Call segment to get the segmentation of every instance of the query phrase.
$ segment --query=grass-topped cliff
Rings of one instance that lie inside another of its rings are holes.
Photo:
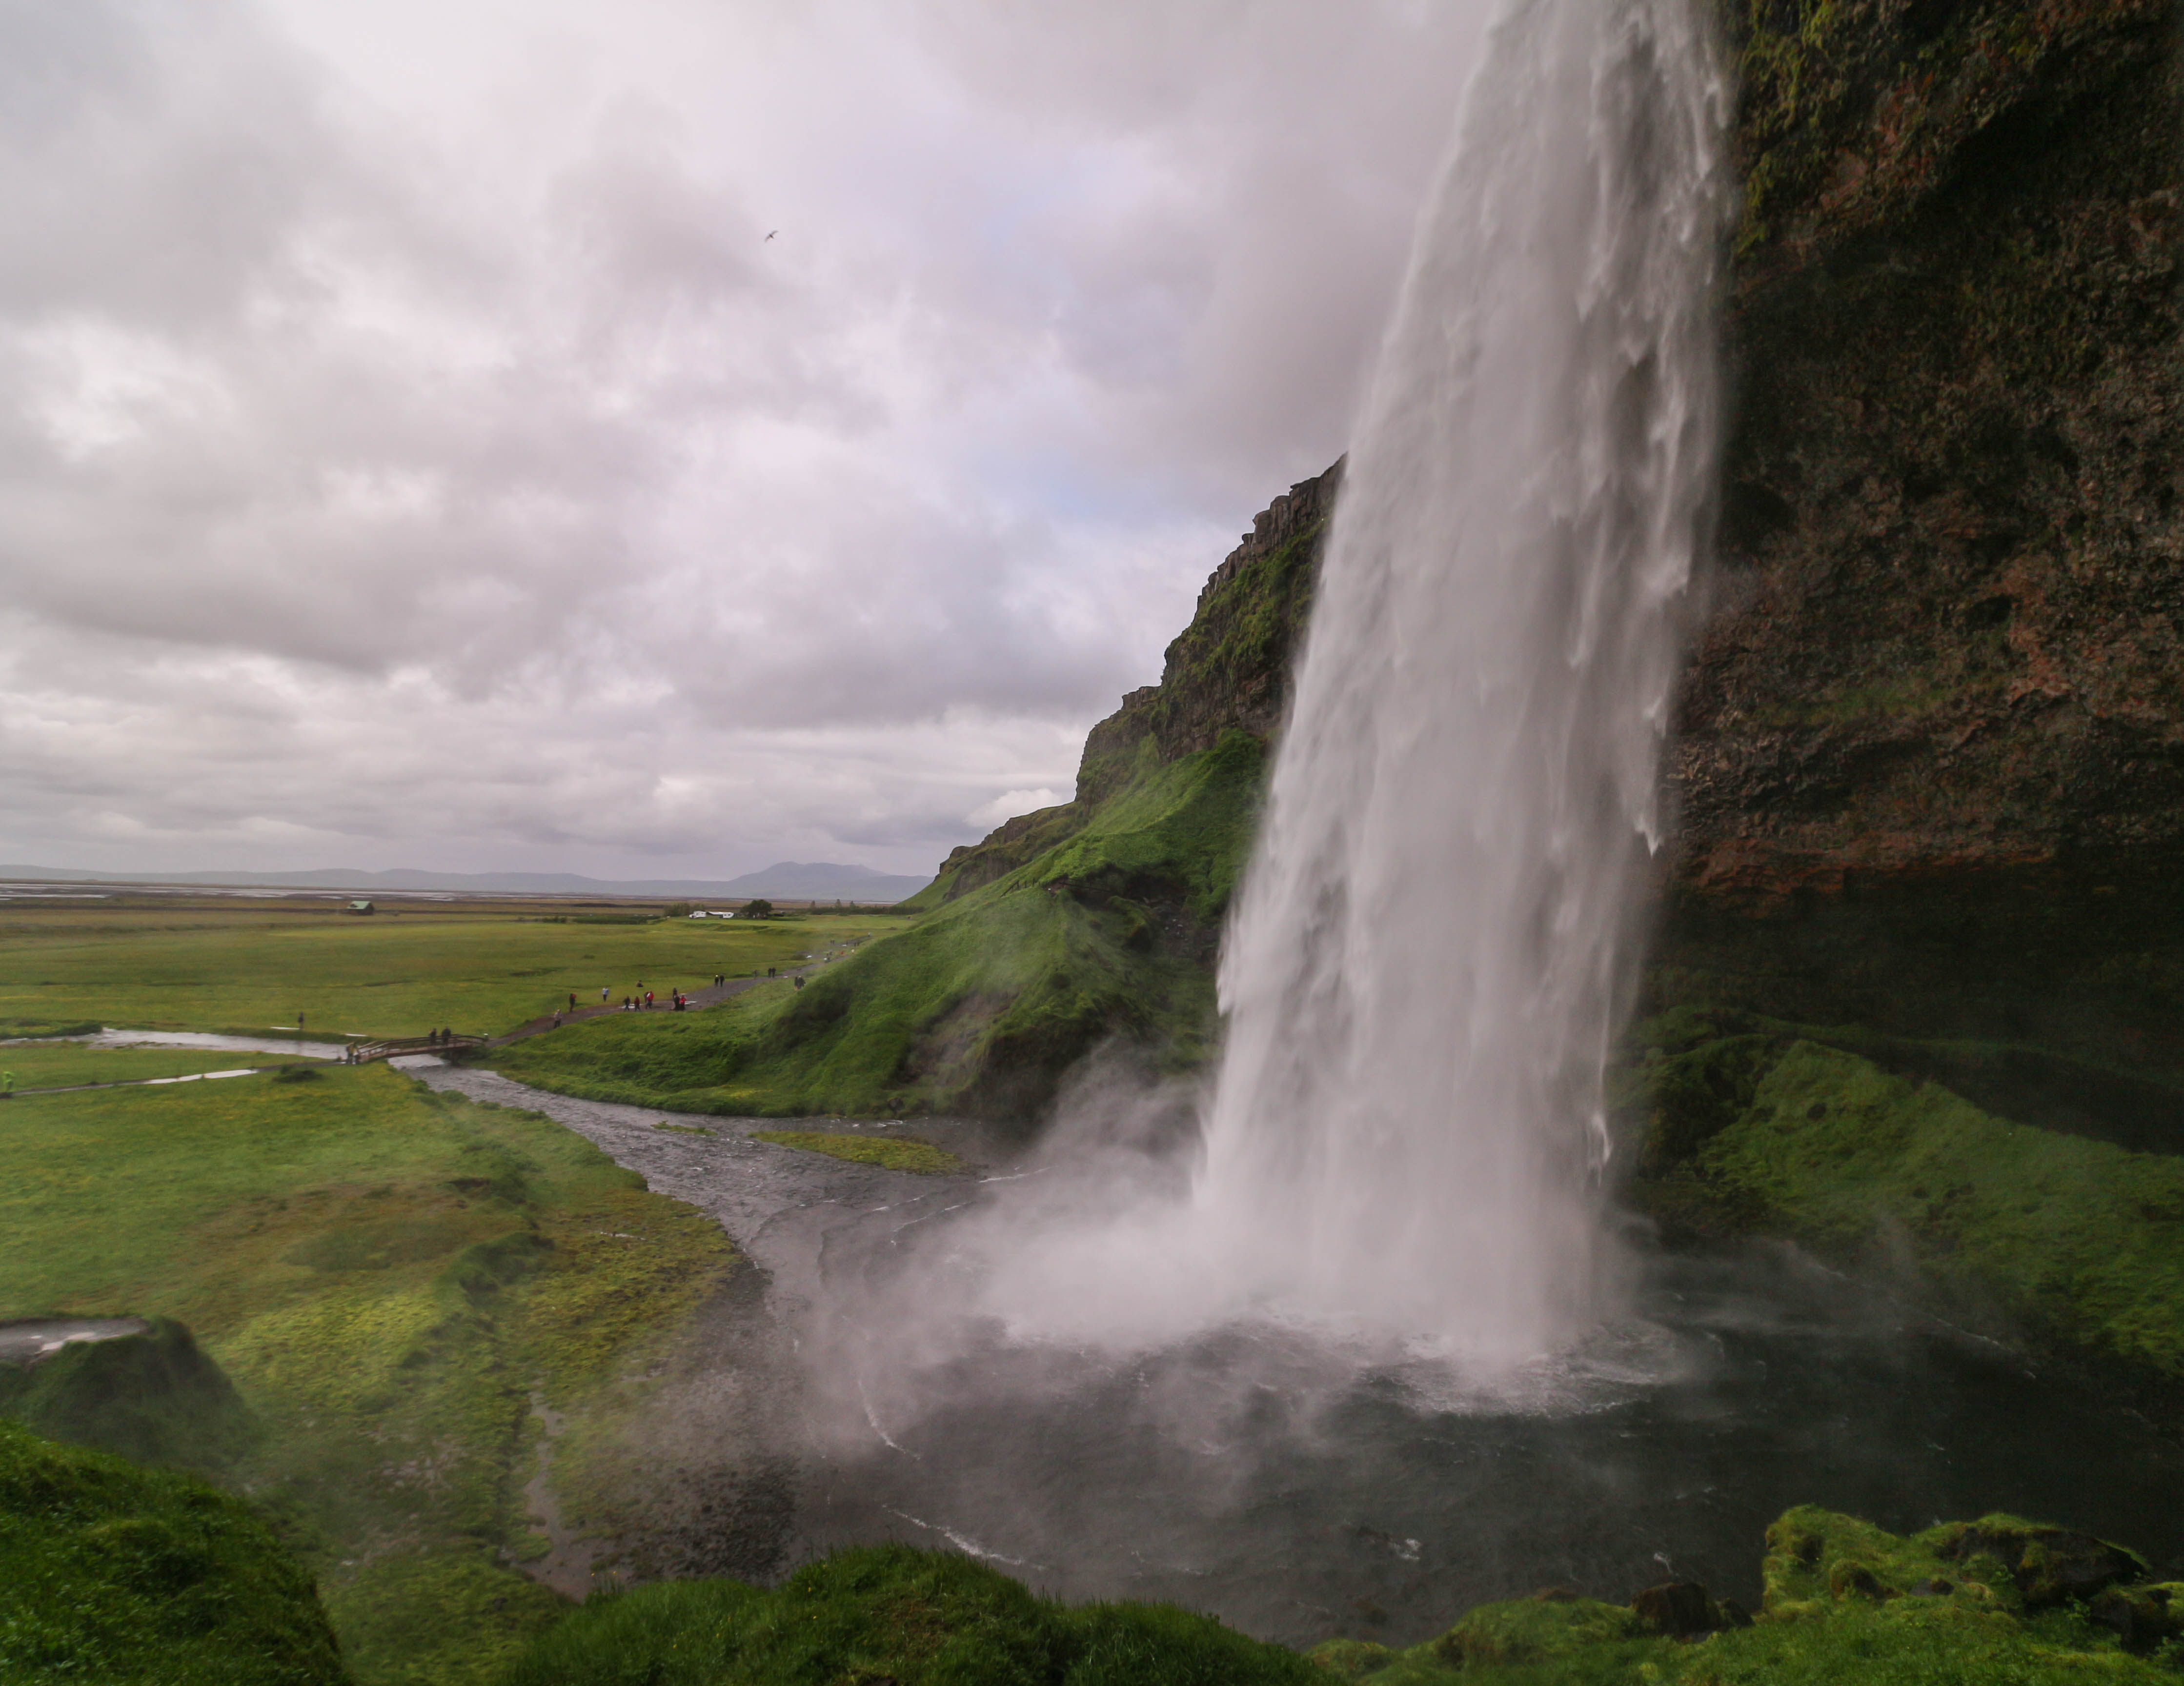
[[[1072,802],[1009,821],[980,844],[957,849],[909,906],[924,915],[912,928],[870,945],[794,990],[786,983],[752,993],[727,1007],[662,1023],[650,1018],[604,1019],[505,1050],[494,1062],[510,1075],[577,1093],[731,1113],[953,1110],[1021,1121],[1036,1116],[1070,1066],[1113,1038],[1165,1068],[1186,1067],[1205,1056],[1215,1027],[1212,969],[1223,916],[1250,849],[1268,746],[1285,708],[1290,660],[1308,609],[1340,465],[1278,499],[1206,583],[1190,626],[1169,646],[1162,683],[1137,690],[1089,736]]]

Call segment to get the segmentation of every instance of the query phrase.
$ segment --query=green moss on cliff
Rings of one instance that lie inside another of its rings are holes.
[[[1834,1260],[1888,1275],[1955,1316],[2166,1388],[2184,1382],[2184,1160],[1996,1117],[1943,1087],[1776,1026],[1708,1037],[1704,1018],[1682,1015],[1656,1025],[1635,1084],[1645,1127],[1633,1196],[1679,1233],[1722,1235],[1762,1233],[1794,1238]],[[1905,1049],[1864,1035],[1873,1052],[1903,1063]],[[1978,1049],[1942,1048],[1934,1057],[1977,1064]],[[1862,1032],[1836,1032],[1834,1040],[1859,1041]]]

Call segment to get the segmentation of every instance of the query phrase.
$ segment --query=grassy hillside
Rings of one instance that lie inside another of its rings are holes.
[[[1032,858],[959,896],[936,893],[933,909],[906,931],[872,944],[795,991],[785,983],[763,988],[719,1010],[667,1018],[610,1015],[500,1050],[493,1063],[512,1077],[567,1093],[727,1114],[943,1110],[1022,1118],[1038,1110],[1067,1067],[1107,1038],[1120,1037],[1175,1066],[1201,1058],[1214,1027],[1212,960],[1223,915],[1246,856],[1263,768],[1262,743],[1239,730],[1213,747],[1163,765],[1149,743],[1141,745],[1135,776]]]
[[[682,1022],[590,1023],[507,1050],[494,1062],[513,1077],[573,1093],[727,1113],[958,1111],[1019,1121],[1037,1116],[1071,1066],[1112,1039],[1162,1069],[1187,1069],[1206,1056],[1217,1027],[1212,973],[1223,918],[1250,850],[1269,746],[1286,707],[1292,653],[1307,615],[1340,465],[1279,498],[1206,583],[1191,624],[1168,648],[1162,683],[1133,692],[1087,738],[1073,802],[1011,820],[979,844],[955,850],[932,884],[904,906],[921,918],[794,993],[776,989]]]
[[[569,993],[595,1005],[603,986],[617,999],[646,987],[658,993],[800,964],[800,958],[900,926],[901,921],[861,914],[744,922],[676,919],[631,922],[401,912],[356,919],[335,914],[145,910],[0,911],[0,1023],[97,1022],[135,1027],[243,1032],[295,1026],[300,1011],[312,1032],[372,1036],[415,1035],[438,1026],[493,1035],[566,1004]]]
[[[359,1681],[446,1685],[490,1679],[562,1604],[509,1565],[542,1549],[525,1515],[521,1485],[538,1466],[534,1394],[576,1420],[564,1449],[608,1443],[583,1425],[612,1417],[734,1262],[719,1228],[694,1210],[657,1197],[580,1138],[534,1116],[434,1094],[396,1071],[377,1067],[329,1069],[304,1082],[253,1077],[214,1083],[22,1098],[7,1103],[0,1133],[0,1315],[129,1313],[179,1320],[231,1378],[254,1424],[255,1440],[224,1477],[272,1511],[315,1574]],[[585,1469],[557,1454],[554,1478],[565,1494],[586,1486]]]

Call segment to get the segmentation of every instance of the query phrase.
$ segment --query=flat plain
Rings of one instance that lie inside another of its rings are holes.
[[[275,1066],[295,1062],[287,1056],[270,1054],[187,1049],[121,1049],[89,1046],[72,1041],[0,1046],[0,1085],[12,1077],[14,1090],[20,1092],[90,1084],[136,1082],[204,1072]]]
[[[0,909],[0,1029],[90,1022],[138,1028],[254,1032],[302,1027],[309,1036],[417,1036],[436,1028],[496,1036],[569,1003],[598,1005],[603,987],[615,1001],[650,988],[664,1002],[671,990],[805,964],[907,922],[883,914],[827,914],[749,922],[543,911],[539,906],[404,906],[361,917],[333,911],[322,902],[231,906],[169,905]]]

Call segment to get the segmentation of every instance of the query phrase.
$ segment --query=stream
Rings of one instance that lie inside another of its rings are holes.
[[[840,1398],[819,1398],[790,1354],[822,1324],[838,1350],[918,1245],[945,1247],[948,1215],[983,1198],[977,1180],[911,1177],[748,1139],[764,1121],[688,1116],[554,1095],[485,1071],[437,1065],[411,1073],[432,1086],[539,1111],[584,1135],[661,1192],[710,1213],[764,1273],[764,1317],[782,1339],[719,1341],[722,1369],[771,1364],[790,1397],[769,1416],[794,1486],[776,1523],[779,1567],[838,1544],[893,1539],[967,1550],[1062,1597],[1167,1599],[1217,1614],[1249,1633],[1301,1646],[1340,1633],[1407,1644],[1440,1631],[1472,1604],[1558,1586],[1615,1600],[1674,1575],[1756,1606],[1765,1524],[1799,1502],[1850,1511],[1898,1531],[2000,1509],[2083,1528],[2136,1548],[2166,1577],[2184,1570],[2184,1452],[2137,1416],[1780,1249],[1720,1258],[1645,1254],[1633,1315],[1580,1354],[1513,1390],[1469,1394],[1428,1366],[1364,1366],[1299,1333],[1237,1328],[1139,1359],[990,1343],[955,1353],[917,1410],[887,1388],[852,1401],[859,1433],[820,1436],[810,1425],[844,1419]],[[1000,1155],[974,1125],[919,1120],[916,1133],[990,1166]]]

